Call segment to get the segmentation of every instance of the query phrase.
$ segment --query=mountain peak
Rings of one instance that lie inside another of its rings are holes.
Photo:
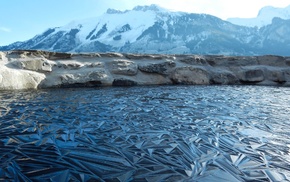
[[[266,6],[262,8],[261,8],[258,13],[258,17],[264,15],[262,14],[269,12],[270,11],[274,11],[278,8],[276,8],[272,6]]]
[[[149,5],[141,6],[137,6],[133,8],[133,10],[138,11],[148,11],[163,12],[167,12],[168,10],[159,6],[155,4],[150,4],[152,5],[147,6]]]
[[[106,13],[109,14],[121,14],[125,12],[118,10],[109,8]]]
[[[258,13],[257,17],[251,18],[232,18],[226,19],[230,22],[234,24],[245,26],[254,27],[258,27],[260,28],[264,26],[269,25],[272,23],[272,19],[276,17],[286,20],[290,19],[290,5],[284,8],[279,8],[271,6],[266,6],[260,9],[259,13]]]
[[[132,9],[132,11],[141,11],[145,12],[147,11],[162,12],[166,12],[170,11],[166,9],[159,6],[155,4],[150,4],[152,5],[137,6]],[[109,14],[123,14],[131,10],[127,10],[123,11],[109,8],[106,13]]]

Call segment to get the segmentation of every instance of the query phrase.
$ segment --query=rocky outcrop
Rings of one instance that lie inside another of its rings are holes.
[[[168,75],[172,69],[173,68],[176,66],[176,63],[172,61],[165,61],[167,62],[155,63],[149,63],[149,64],[147,63],[139,65],[139,70],[143,71],[144,72],[151,73],[155,73],[164,75]]]
[[[51,72],[52,70],[52,65],[47,61],[43,59],[39,59],[27,60],[23,59],[25,60],[18,60],[11,63],[13,64],[18,67],[18,68],[23,69],[34,71],[41,72]]]
[[[59,85],[54,85],[57,86],[63,86],[67,87],[74,86],[93,86],[106,85],[110,85],[111,81],[111,80],[106,70],[102,69],[100,69],[96,70],[87,72],[78,73],[64,74],[59,76],[60,80],[61,81]]]
[[[116,59],[118,60],[112,60],[114,61],[110,62],[109,63],[111,70],[111,72],[115,74],[126,75],[136,75],[138,70],[137,69],[137,64],[135,62],[126,60]]]
[[[218,71],[217,69],[217,71],[212,73],[211,79],[211,83],[214,84],[219,84],[226,85],[231,84],[229,85],[233,84],[237,84],[238,83],[238,79],[236,75],[233,73],[229,71],[222,70]]]
[[[243,71],[241,74],[241,82],[252,83],[256,83],[261,82],[265,79],[263,70],[259,69],[248,69],[250,70]]]
[[[206,70],[202,68],[195,67],[189,66],[191,67],[182,67],[175,69],[174,73],[173,73],[171,78],[173,82],[174,83],[178,84],[197,85],[207,85],[210,83],[210,79],[209,74]]]
[[[40,83],[45,79],[45,75],[41,73],[34,72],[25,70],[20,70],[7,68],[3,66],[0,66],[0,90],[8,90],[27,89],[37,89]]]
[[[282,70],[269,70],[265,73],[267,73],[266,77],[271,81],[276,82],[280,84],[282,84],[286,82],[287,81],[286,79],[285,72]]]
[[[10,51],[8,52],[0,52],[0,90],[31,89],[47,88],[66,87],[88,87],[111,86],[159,85],[170,84],[203,85],[216,84],[221,85],[243,84],[266,85],[290,86],[290,58],[270,55],[268,56],[239,56],[241,57],[227,56],[191,55],[151,55],[110,53],[104,54],[93,53],[87,54],[77,54],[59,53],[39,51]]]

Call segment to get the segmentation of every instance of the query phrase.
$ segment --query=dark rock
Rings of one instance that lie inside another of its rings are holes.
[[[112,85],[115,86],[136,86],[137,84],[137,82],[127,79],[122,78],[120,79],[116,79],[114,80]]]
[[[227,56],[205,56],[205,58],[207,62],[210,66],[216,67],[221,66],[231,67],[236,66],[249,66],[256,65],[258,64],[257,57],[250,57],[252,56],[245,57],[241,57],[235,56],[237,57]]]
[[[52,52],[50,52],[49,56],[48,54],[48,59],[52,60],[63,59],[70,59],[71,58],[73,54],[67,53]]]
[[[88,87],[97,87],[102,86],[102,82],[100,81],[89,81],[87,82],[79,83],[75,82],[77,83],[67,84],[63,84],[56,87],[63,88],[73,88]]]
[[[234,84],[238,83],[239,80],[238,79],[236,75],[231,72],[227,71],[223,71],[219,72],[213,73],[211,80],[212,83],[215,84]]]
[[[286,82],[286,79],[284,71],[280,70],[269,70],[265,73],[268,75],[266,75],[268,79],[274,82],[276,82],[282,84]]]
[[[94,57],[99,58],[102,56],[98,53],[81,53],[79,54],[74,54],[73,53],[72,58],[76,58],[77,60],[78,57],[87,58],[93,58]]]
[[[176,63],[172,61],[168,61],[166,62],[158,63],[154,63],[150,64],[140,65],[138,66],[139,70],[145,72],[150,73],[154,73],[166,75],[168,74],[170,69],[174,68],[176,65]]]
[[[286,58],[285,61],[286,66],[290,66],[290,58]]]
[[[188,56],[188,57],[180,59],[179,61],[187,64],[194,65],[208,65],[208,64],[205,58],[201,56]]]
[[[275,66],[286,66],[285,58],[281,56],[270,55],[266,55],[264,56],[258,56],[257,58],[258,60],[258,64],[262,65]]]
[[[158,60],[162,60],[164,58],[168,58],[168,56],[162,55],[158,55],[142,54],[125,54],[125,57],[128,59],[138,59],[136,60],[141,59],[145,59]]]
[[[119,53],[100,53],[100,55],[99,53],[100,57],[105,57],[118,58],[124,57],[123,54]]]
[[[90,38],[90,40],[94,40],[98,38],[108,30],[107,28],[107,24],[104,24],[102,28],[94,35]]]
[[[205,70],[201,68],[197,67],[178,67],[180,68],[176,68],[174,72],[171,76],[172,83],[179,84],[198,85],[206,85],[210,84],[210,82],[209,73]]]
[[[113,41],[114,40],[116,41],[121,40],[122,36],[120,35],[116,35],[118,36],[113,37]]]
[[[263,70],[259,69],[250,69],[252,70],[247,70],[243,72],[242,73],[240,80],[242,82],[249,83],[253,83],[260,82],[264,81],[265,78]]]

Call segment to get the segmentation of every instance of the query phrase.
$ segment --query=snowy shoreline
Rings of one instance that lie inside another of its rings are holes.
[[[7,52],[0,52],[0,90],[37,89],[45,88],[78,87],[113,86],[155,85],[172,85],[176,84],[195,85],[209,85],[213,84],[228,85],[241,85],[246,84],[280,86],[290,86],[290,57],[286,57],[270,55],[262,56],[236,56],[202,55],[167,55],[137,54],[103,53],[74,54],[68,53],[61,53],[41,51],[9,51]]]

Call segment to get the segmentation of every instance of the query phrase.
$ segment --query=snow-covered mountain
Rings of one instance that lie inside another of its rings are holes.
[[[38,49],[50,51],[67,52],[114,52],[137,53],[179,54],[214,54],[237,55],[254,55],[267,54],[290,55],[290,20],[286,20],[275,18],[271,24],[259,29],[236,25],[213,16],[204,14],[198,14],[178,12],[172,12],[152,4],[151,6],[138,6],[131,10],[121,11],[110,9],[102,16],[85,20],[72,22],[62,27],[55,28],[51,28],[29,40],[22,42],[17,42],[7,46],[0,47],[0,50],[31,49]]]
[[[232,22],[231,23],[243,26],[255,27],[259,27],[259,28],[270,24],[272,23],[272,19],[276,17],[287,20],[288,19],[290,19],[290,5],[284,8],[278,8],[270,6],[267,6],[261,9],[258,14],[257,17],[253,18],[230,18],[226,20],[230,22]]]

